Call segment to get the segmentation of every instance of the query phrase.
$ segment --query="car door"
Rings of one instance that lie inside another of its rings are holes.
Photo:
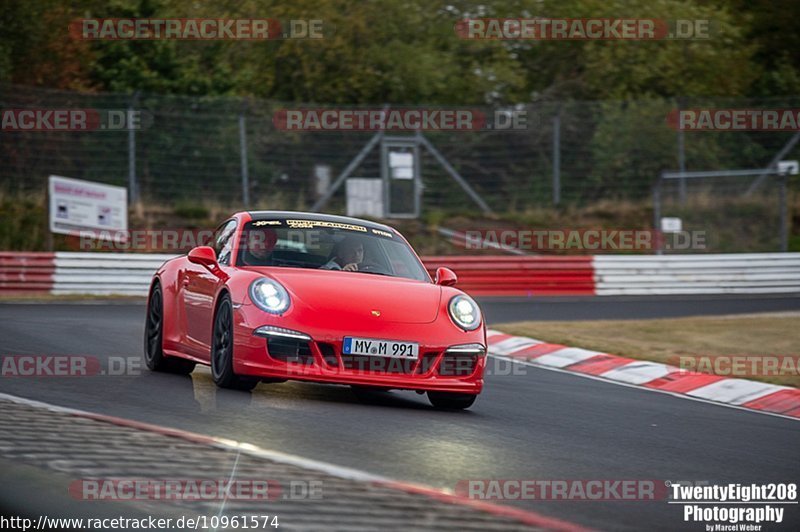
[[[203,266],[188,262],[182,280],[183,301],[186,320],[186,341],[187,347],[194,356],[209,360],[213,325],[213,314],[214,296],[217,290],[217,285],[222,281]],[[220,225],[215,234],[211,244],[216,253],[218,262],[222,267],[230,265],[233,241],[237,226],[236,219],[231,219]]]

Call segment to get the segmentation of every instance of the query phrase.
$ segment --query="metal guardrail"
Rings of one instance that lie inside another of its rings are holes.
[[[593,261],[595,273],[595,290],[597,295],[658,295],[681,294],[721,294],[800,293],[800,253],[766,253],[762,254],[719,254],[697,255],[641,256],[596,256]]]
[[[447,267],[455,271],[459,278],[458,287],[473,295],[488,296],[605,295],[627,295],[800,293],[800,253],[773,253],[769,254],[732,254],[708,255],[547,257],[539,256],[443,256],[423,257],[423,262],[432,275],[438,267]],[[145,296],[152,275],[162,263],[175,255],[167,254],[88,253],[78,252],[31,253],[0,252],[0,293],[47,292],[54,294],[126,295]]]
[[[0,293],[19,292],[47,292],[52,289],[55,266],[52,253],[34,253],[0,252]]]
[[[95,253],[67,252],[55,252],[54,257],[55,269],[52,293],[57,295],[62,294],[83,294],[106,295],[112,294],[146,296],[154,272],[166,261],[177,255],[171,254]]]
[[[458,287],[472,295],[497,296],[570,295],[594,295],[594,274],[591,257],[499,256],[440,256],[422,258],[427,269],[432,273],[439,267],[448,267],[458,275]]]
[[[592,295],[594,286],[591,257],[471,257],[444,256],[422,258],[432,276],[438,267],[443,266],[453,269],[459,277],[459,287],[474,295]],[[152,274],[162,263],[174,255],[126,254],[56,253],[53,294],[74,294],[79,293],[141,295],[146,294]]]

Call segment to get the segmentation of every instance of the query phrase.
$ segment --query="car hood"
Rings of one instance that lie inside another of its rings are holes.
[[[441,289],[438,285],[408,279],[353,272],[284,268],[252,268],[278,281],[289,291],[295,304],[299,303],[316,312],[327,313],[340,318],[362,320],[374,316],[373,311],[378,311],[382,322],[408,323],[431,323],[437,318],[440,305]]]

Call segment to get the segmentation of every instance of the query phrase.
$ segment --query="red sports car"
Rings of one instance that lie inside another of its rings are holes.
[[[482,389],[486,350],[486,331],[480,308],[469,296],[453,287],[457,276],[447,268],[438,268],[434,282],[405,238],[392,227],[353,218],[296,212],[238,212],[218,227],[210,246],[202,246],[163,264],[153,277],[149,293],[145,335],[145,362],[151,370],[189,374],[197,363],[210,365],[213,379],[219,387],[250,390],[259,382],[298,380],[351,385],[358,396],[368,398],[367,389],[403,389],[426,393],[435,407],[459,410],[471,406]]]

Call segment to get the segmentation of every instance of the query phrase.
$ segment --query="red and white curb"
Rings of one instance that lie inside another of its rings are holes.
[[[684,370],[669,365],[632,359],[589,350],[548,343],[525,337],[515,336],[489,329],[488,334],[489,354],[548,369],[564,371],[628,386],[634,386],[657,391],[793,419],[800,420],[800,389],[742,379],[730,378]]]

